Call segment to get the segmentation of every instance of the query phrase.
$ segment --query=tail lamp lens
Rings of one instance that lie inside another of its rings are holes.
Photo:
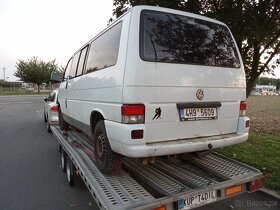
[[[246,114],[247,105],[246,101],[241,101],[240,104],[240,116],[245,116]]]
[[[145,110],[145,106],[142,104],[138,104],[134,105],[122,105],[121,110],[122,118],[122,122],[128,124],[144,123]]]
[[[52,105],[50,111],[53,112],[57,112],[58,110],[58,105],[54,105],[53,107]]]

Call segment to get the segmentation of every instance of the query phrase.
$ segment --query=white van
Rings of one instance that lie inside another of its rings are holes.
[[[59,91],[59,105],[60,127],[66,130],[69,124],[90,136],[95,147],[96,164],[103,173],[110,174],[116,165],[120,163],[120,156],[137,157],[150,157],[202,151],[231,145],[247,141],[249,126],[249,118],[245,116],[246,104],[246,85],[244,69],[241,57],[233,37],[227,26],[221,22],[205,17],[185,12],[165,8],[146,6],[138,6],[133,8],[78,50],[70,59],[67,65]]]

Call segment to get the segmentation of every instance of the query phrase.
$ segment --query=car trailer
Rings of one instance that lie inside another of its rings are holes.
[[[140,159],[132,158],[124,158],[119,175],[105,175],[100,172],[95,165],[94,148],[90,145],[87,137],[77,131],[69,129],[65,136],[58,126],[51,126],[52,132],[60,144],[62,169],[66,171],[68,184],[72,185],[74,171],[78,172],[100,209],[112,210],[128,209],[179,210],[191,209],[244,193],[256,191],[262,187],[261,179],[265,176],[259,170],[247,165],[216,153],[212,153],[207,155],[191,154],[186,154],[174,156],[161,157],[157,157],[153,163],[143,164]]]

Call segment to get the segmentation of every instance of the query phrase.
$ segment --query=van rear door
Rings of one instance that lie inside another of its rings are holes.
[[[191,138],[206,137],[232,133],[236,133],[238,125],[240,102],[246,99],[245,89],[246,85],[244,69],[232,35],[226,26],[219,22],[191,14],[187,16],[181,14],[173,14],[164,12],[144,10],[140,12],[140,24],[132,26],[127,55],[127,61],[123,97],[124,103],[145,103],[145,139],[149,142],[156,142]],[[135,37],[139,37],[139,45],[135,45]]]

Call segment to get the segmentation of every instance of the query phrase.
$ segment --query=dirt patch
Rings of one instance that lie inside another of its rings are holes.
[[[280,96],[250,96],[247,100],[247,111],[246,113],[248,117],[250,117],[251,122],[250,131],[257,132],[255,133],[261,134],[280,135]]]

